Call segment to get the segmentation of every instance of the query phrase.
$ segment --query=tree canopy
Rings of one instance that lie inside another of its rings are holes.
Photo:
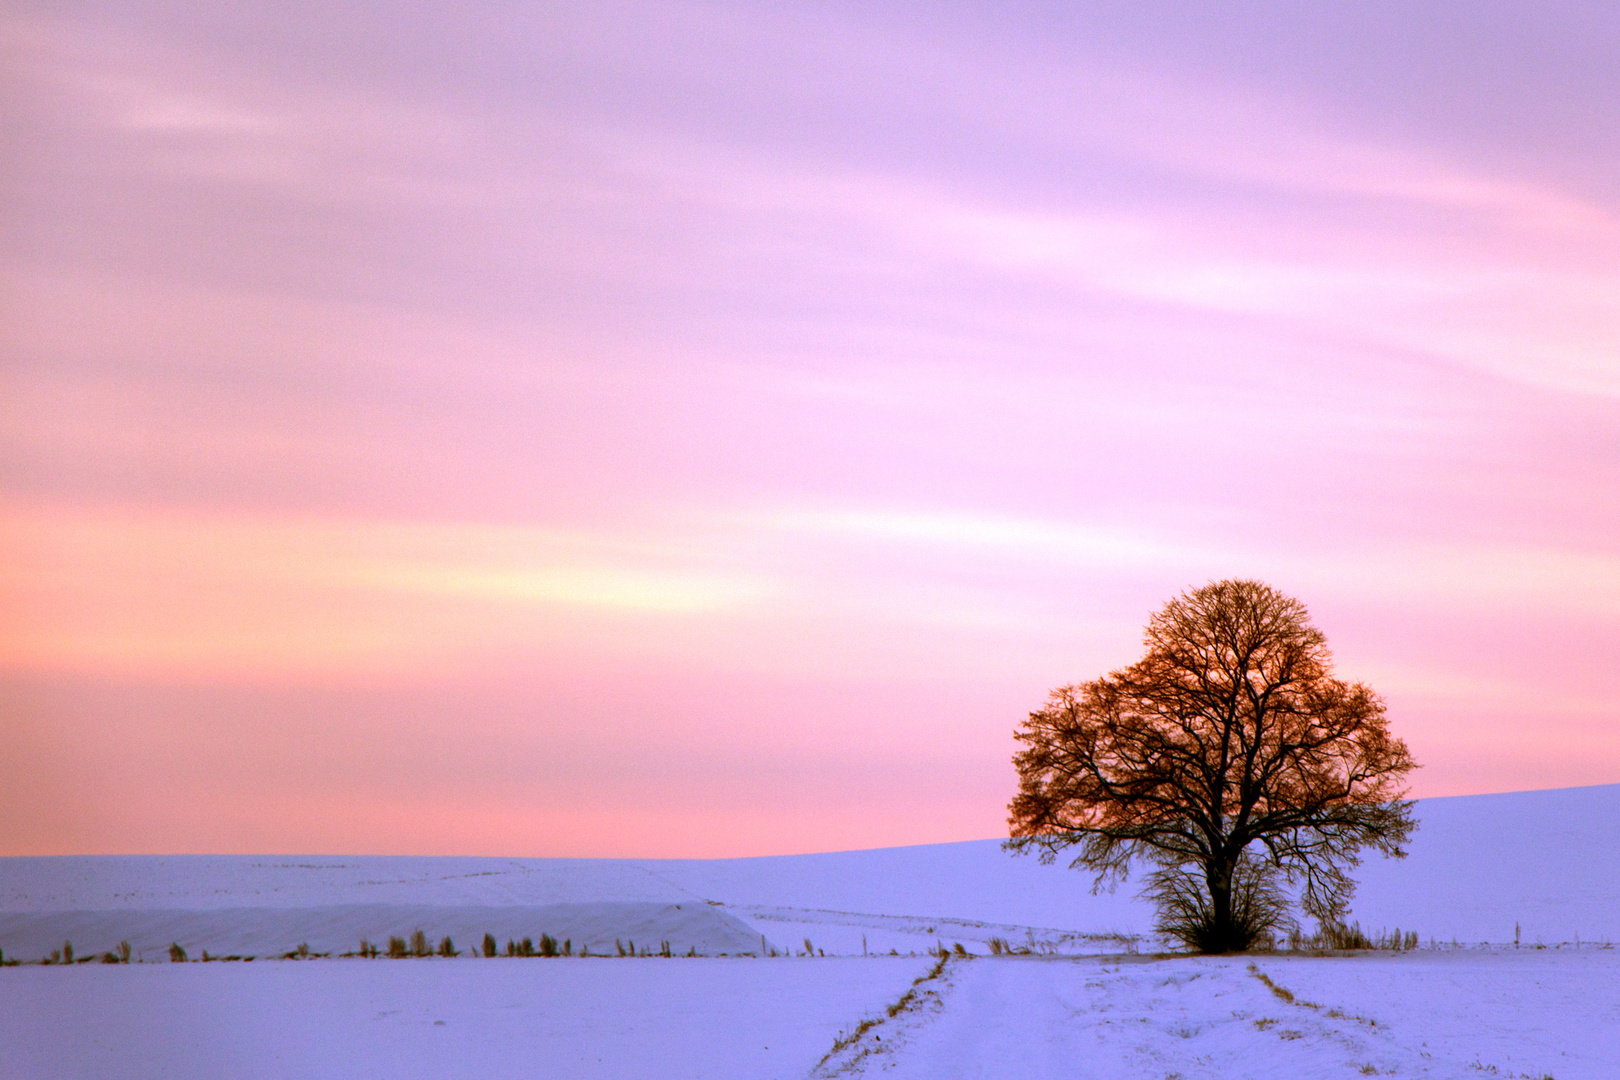
[[[1366,847],[1397,858],[1415,826],[1402,778],[1416,765],[1403,741],[1390,735],[1382,699],[1365,684],[1335,678],[1328,646],[1302,603],[1258,581],[1225,580],[1184,593],[1151,616],[1144,635],[1146,654],[1137,663],[1092,681],[1057,688],[1015,733],[1023,748],[1013,757],[1021,785],[1009,808],[1010,848],[1052,862],[1059,851],[1077,849],[1072,867],[1094,870],[1099,889],[1121,880],[1138,860],[1153,865],[1146,892],[1159,908],[1159,930],[1210,953],[1247,948],[1288,920],[1284,882],[1295,885],[1304,912],[1325,921],[1342,915],[1355,885],[1349,874]]]

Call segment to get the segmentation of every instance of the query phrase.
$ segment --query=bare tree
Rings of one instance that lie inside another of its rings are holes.
[[[1138,860],[1154,864],[1144,893],[1159,906],[1159,930],[1207,953],[1247,949],[1287,920],[1288,904],[1281,880],[1296,886],[1304,912],[1325,921],[1342,915],[1355,885],[1348,874],[1365,847],[1396,858],[1415,827],[1402,779],[1415,765],[1404,742],[1389,735],[1383,702],[1368,686],[1334,679],[1326,640],[1300,602],[1256,581],[1226,580],[1184,593],[1152,616],[1143,636],[1147,654],[1137,663],[1091,682],[1061,687],[1015,733],[1024,748],[1014,758],[1021,785],[1009,808],[1010,850],[1039,852],[1044,863],[1071,846],[1079,851],[1071,866],[1096,871],[1095,888],[1113,887]]]

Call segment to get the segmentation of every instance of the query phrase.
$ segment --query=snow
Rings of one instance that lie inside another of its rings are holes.
[[[195,951],[279,954],[302,943],[340,951],[415,929],[469,943],[490,931],[502,939],[548,933],[607,948],[615,936],[712,954],[757,948],[760,934],[776,947],[799,947],[808,936],[820,951],[848,955],[869,951],[923,952],[940,940],[983,948],[991,937],[1047,943],[1064,951],[1118,951],[1123,936],[1148,934],[1153,920],[1129,884],[1112,894],[1091,895],[1089,875],[1006,854],[994,840],[879,850],[713,861],[280,856],[121,856],[0,859],[0,949],[34,958],[70,937],[83,950],[102,951],[125,939],[145,951],[178,941]],[[1426,800],[1417,804],[1421,825],[1406,861],[1371,859],[1361,867],[1352,917],[1365,927],[1416,930],[1424,941],[1513,943],[1516,924],[1523,943],[1620,941],[1620,859],[1614,858],[1614,821],[1620,820],[1620,784],[1600,787]],[[597,917],[576,908],[564,919],[561,905],[595,905]]]
[[[1092,897],[1085,876],[1005,854],[995,840],[894,849],[736,860],[578,860],[379,857],[202,856],[16,858],[0,860],[0,946],[10,955],[41,956],[70,938],[81,951],[104,951],[127,939],[137,952],[160,953],[174,940],[193,953],[279,955],[305,941],[316,950],[352,951],[362,936],[375,942],[419,928],[436,940],[445,934],[469,944],[491,931],[501,938],[550,934],[609,948],[616,937],[712,955],[769,947],[802,949],[805,937],[825,952],[853,956],[868,951],[925,952],[939,941],[1040,940],[1073,949],[1117,949],[1116,932],[1141,933],[1149,928],[1148,914],[1128,892]],[[586,928],[573,929],[587,907],[600,913]],[[574,922],[564,922],[556,911],[573,905]],[[663,917],[642,917],[656,905]]]
[[[1442,941],[1512,943],[1517,923],[1523,943],[1620,940],[1620,784],[1591,787],[1432,799],[1418,802],[1419,828],[1406,860],[1369,859],[1359,870],[1353,915],[1365,926],[1399,926]]]
[[[604,901],[678,902],[692,898],[687,892],[650,874],[641,862],[631,860],[531,859],[458,857],[181,855],[177,856],[104,856],[18,857],[0,860],[0,911],[265,908],[299,908],[355,904],[519,906]]]
[[[1352,916],[1366,928],[1415,930],[1427,947],[1407,954],[1230,958],[1148,957],[1151,914],[1127,887],[1094,897],[1088,875],[1008,856],[995,841],[736,860],[591,860],[294,856],[0,858],[0,946],[10,958],[38,959],[70,938],[82,957],[129,941],[138,960],[160,960],[173,940],[192,954],[259,956],[257,963],[30,966],[0,968],[0,1073],[10,1076],[316,1077],[321,1076],[804,1076],[863,1019],[870,1026],[818,1069],[820,1075],[1199,1077],[1551,1075],[1559,1079],[1620,1076],[1620,952],[1606,945],[1620,938],[1620,786],[1424,800],[1410,859],[1365,863]],[[314,952],[341,952],[418,929],[466,949],[490,932],[501,942],[546,934],[607,953],[617,938],[707,957],[264,961],[306,942]],[[929,947],[959,942],[979,957],[954,959],[891,1016],[888,1010],[930,966]],[[984,957],[996,937],[1033,948],[1035,956]],[[739,953],[807,950],[813,957],[739,957]],[[1295,995],[1285,1003],[1256,972]]]
[[[972,1080],[995,1077],[1083,1077],[1101,1080],[1289,1080],[1388,1075],[1417,1078],[1488,1076],[1605,1080],[1620,1076],[1620,955],[1613,950],[1447,950],[1351,957],[1111,958],[999,958],[957,962],[944,978],[943,1008],[917,1025],[880,1025],[867,1035],[889,1030],[888,1042],[857,1044],[818,1072],[823,1076],[881,1073],[890,1080]],[[1294,996],[1291,1004],[1273,992],[1257,974]]]
[[[20,1079],[162,1078],[166,1080],[348,1080],[381,1076],[392,1080],[648,1078],[803,1078],[826,1052],[840,1024],[897,996],[926,963],[917,959],[765,960],[675,959],[435,960],[348,960],[299,962],[56,966],[5,969],[0,1007],[0,1075]]]

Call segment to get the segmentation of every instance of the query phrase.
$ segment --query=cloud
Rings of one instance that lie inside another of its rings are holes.
[[[1311,595],[1395,604],[1439,604],[1452,611],[1549,611],[1600,618],[1620,609],[1620,554],[1517,545],[1353,537],[1307,552],[1226,537],[1210,537],[1202,542],[1156,530],[1104,526],[1096,523],[1008,518],[978,514],[885,510],[784,510],[760,516],[761,523],[790,533],[820,535],[937,552],[961,565],[1008,556],[1065,575],[1151,574],[1162,580],[1183,579],[1188,587],[1214,578],[1253,576]]]
[[[695,563],[690,553],[620,536],[594,536],[548,528],[218,513],[12,507],[0,519],[0,549],[5,553],[0,600],[14,614],[0,643],[0,663],[13,669],[208,672],[379,670],[402,672],[424,664],[445,672],[476,656],[539,649],[592,633],[589,626],[629,618],[612,631],[621,648],[660,630],[635,623],[638,616],[697,617],[753,606],[769,591],[761,577]]]

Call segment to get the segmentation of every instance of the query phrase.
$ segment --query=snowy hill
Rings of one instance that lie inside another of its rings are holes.
[[[417,929],[468,946],[488,932],[502,940],[548,934],[608,950],[616,937],[710,955],[802,946],[805,937],[824,953],[921,952],[936,941],[1037,940],[1069,952],[1118,951],[1127,935],[1146,935],[1152,919],[1128,883],[1113,895],[1091,896],[1089,875],[1006,855],[995,840],[890,849],[727,860],[601,860],[389,857],[105,856],[0,859],[0,946],[8,956],[37,957],[70,938],[82,952],[106,950],[127,939],[138,952],[159,953],[175,940],[193,952],[277,955],[305,942],[318,951],[342,951]],[[1368,928],[1399,927],[1442,941],[1510,943],[1517,924],[1524,943],[1620,940],[1620,784],[1597,787],[1423,800],[1410,859],[1364,863],[1352,916]]]

